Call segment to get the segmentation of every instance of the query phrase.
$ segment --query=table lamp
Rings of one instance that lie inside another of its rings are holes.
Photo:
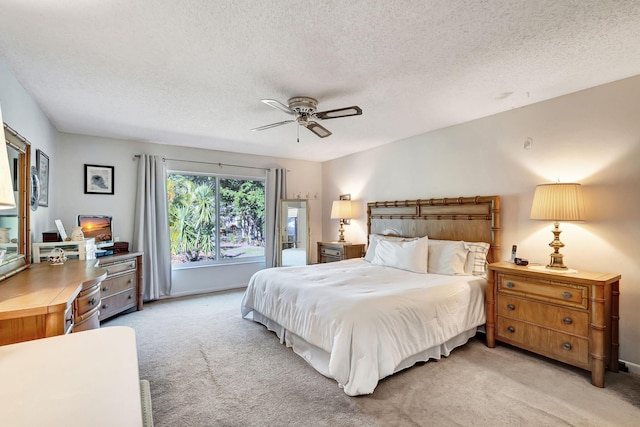
[[[574,183],[554,183],[538,185],[535,191],[530,215],[530,219],[541,220],[554,221],[554,228],[552,232],[554,236],[554,240],[549,244],[555,251],[549,255],[551,256],[550,264],[546,266],[548,269],[561,270],[567,269],[563,262],[563,256],[558,250],[565,246],[559,238],[561,231],[559,227],[559,221],[583,221],[585,218],[585,208],[580,184]]]
[[[344,223],[346,219],[352,219],[353,217],[351,201],[349,200],[338,200],[333,202],[331,212],[331,219],[340,219],[339,238],[338,242],[345,242],[344,235]]]

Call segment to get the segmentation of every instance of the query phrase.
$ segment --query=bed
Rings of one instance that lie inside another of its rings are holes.
[[[499,196],[478,197],[468,197],[367,203],[367,218],[369,245],[365,258],[309,266],[285,267],[262,270],[253,275],[242,299],[241,310],[243,317],[263,324],[320,373],[337,381],[347,395],[353,396],[373,393],[379,380],[422,361],[448,356],[453,349],[466,343],[485,322],[486,263],[498,259],[500,244]]]

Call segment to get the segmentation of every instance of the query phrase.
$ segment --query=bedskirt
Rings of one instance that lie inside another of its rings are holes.
[[[276,322],[254,310],[245,317],[263,325],[270,331],[274,332],[279,339],[281,344],[284,344],[289,347],[317,371],[326,377],[337,380],[330,374],[329,365],[331,354],[318,347],[311,344],[299,336],[287,330]],[[395,373],[408,368],[419,362],[426,362],[430,360],[438,360],[442,357],[447,357],[454,349],[467,343],[467,341],[476,335],[478,328],[474,327],[451,338],[445,342],[425,350],[417,354],[411,356],[401,361],[392,372]],[[377,379],[380,380],[387,376],[383,376]]]

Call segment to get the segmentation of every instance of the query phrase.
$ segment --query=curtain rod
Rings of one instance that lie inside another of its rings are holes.
[[[223,163],[219,162],[213,162],[199,161],[179,159],[169,158],[164,158],[163,156],[162,160],[165,161],[169,160],[174,161],[192,163],[215,165],[219,166],[221,168],[224,166],[242,168],[250,169],[261,170],[268,172],[272,171],[270,168],[266,168],[249,166],[240,165]],[[138,158],[141,156],[138,154],[133,157]]]

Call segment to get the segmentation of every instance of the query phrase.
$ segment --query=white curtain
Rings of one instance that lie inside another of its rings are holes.
[[[135,251],[144,253],[143,258],[143,271],[144,285],[143,300],[148,301],[171,295],[171,262],[169,229],[165,162],[161,157],[142,154],[139,159],[137,182],[137,192],[135,216],[133,246]]]
[[[265,259],[266,267],[273,267],[281,265],[281,259],[282,253],[279,247],[279,236],[281,200],[286,198],[287,193],[286,182],[286,169],[282,169],[272,168],[268,173],[266,187],[267,192],[266,209],[267,209],[266,216],[266,252]]]

